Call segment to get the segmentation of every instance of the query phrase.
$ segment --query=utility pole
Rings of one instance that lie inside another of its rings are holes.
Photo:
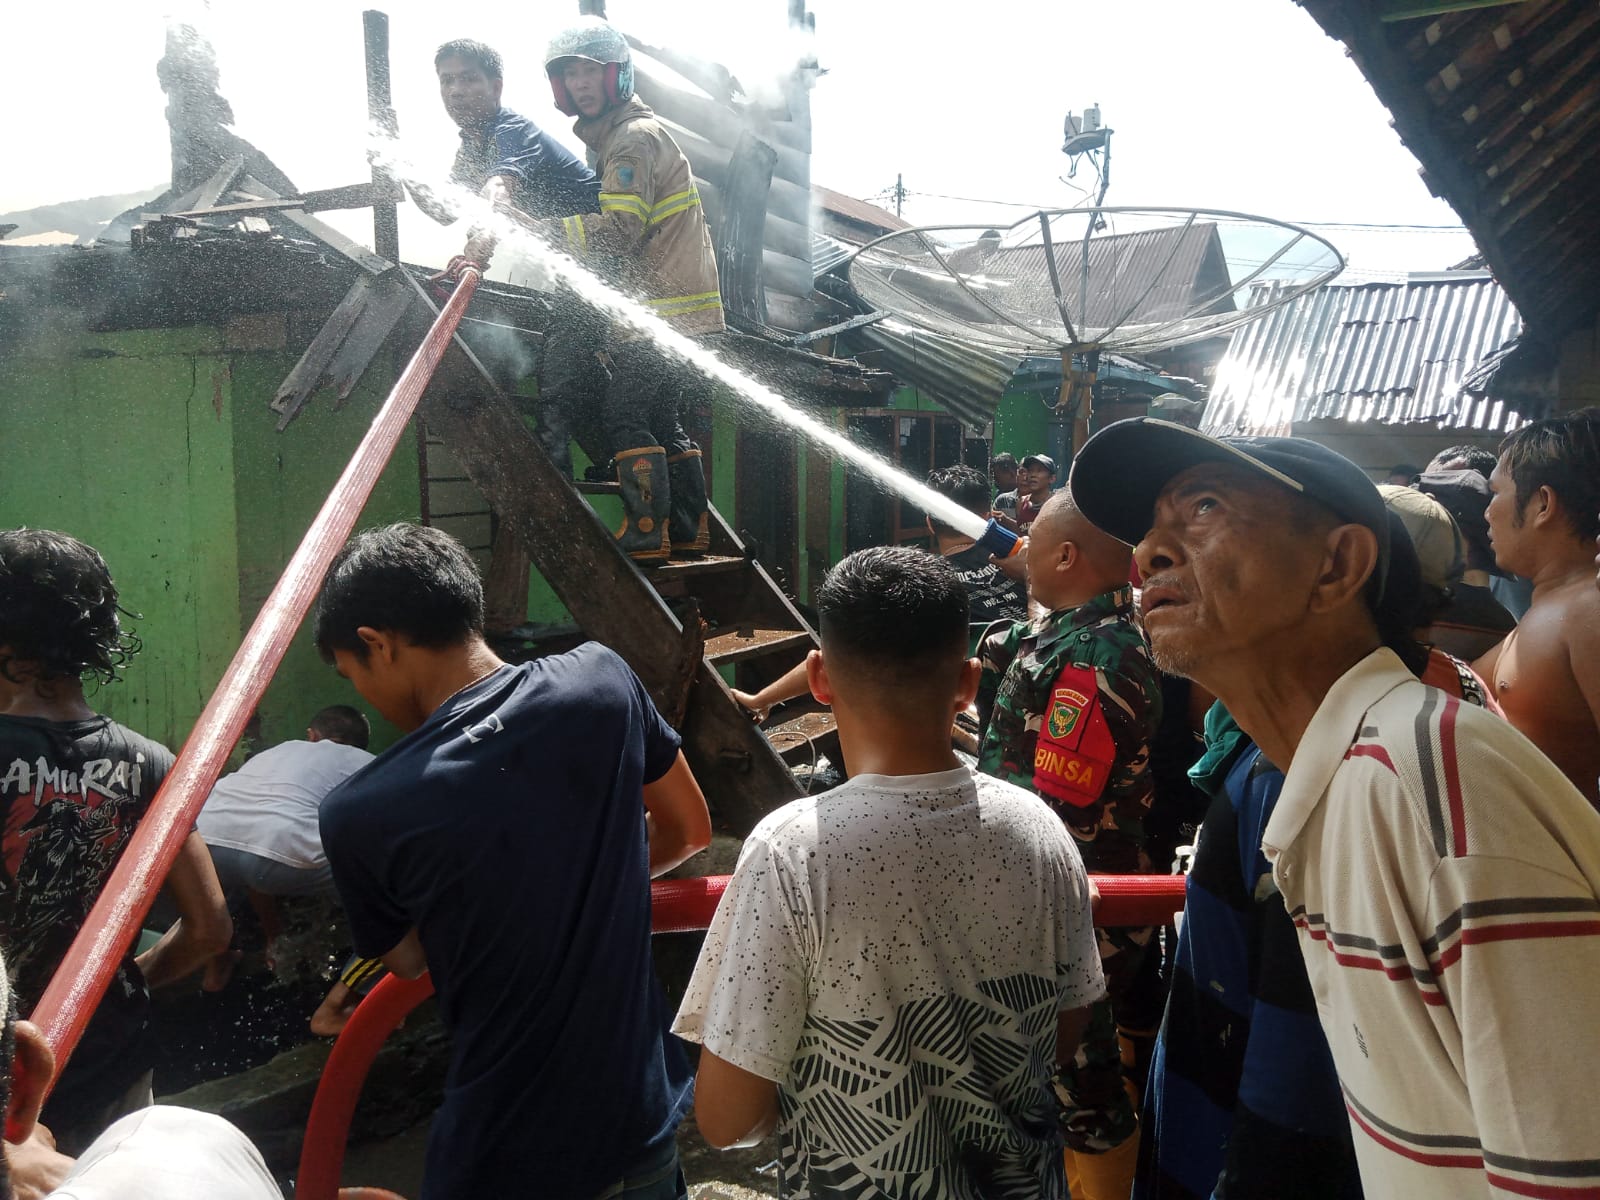
[[[903,186],[903,175],[897,172],[897,180],[894,191],[895,205],[895,213],[897,217],[901,217],[903,202],[905,195],[905,190]]]

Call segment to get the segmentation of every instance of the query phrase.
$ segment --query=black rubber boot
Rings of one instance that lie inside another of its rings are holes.
[[[641,566],[657,566],[670,558],[669,524],[671,505],[669,475],[664,448],[657,446],[645,446],[621,451],[616,455],[617,473],[624,510],[624,522],[616,535],[620,548]]]
[[[693,448],[685,452],[670,456],[667,460],[671,490],[670,538],[672,554],[676,557],[699,557],[709,551],[708,504],[701,449]]]

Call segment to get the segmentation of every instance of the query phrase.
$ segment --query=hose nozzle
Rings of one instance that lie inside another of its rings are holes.
[[[976,544],[990,551],[993,556],[999,558],[1006,558],[1016,553],[1021,544],[1021,536],[1005,528],[994,518],[990,518],[983,533],[977,540]]]

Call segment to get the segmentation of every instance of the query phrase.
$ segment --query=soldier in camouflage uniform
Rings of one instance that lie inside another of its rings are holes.
[[[1088,524],[1063,491],[1052,498],[1034,525],[1028,555],[1031,597],[1050,612],[1034,621],[992,627],[978,647],[984,670],[978,700],[983,729],[978,766],[985,772],[1034,790],[1062,816],[1091,873],[1148,872],[1143,823],[1153,795],[1149,748],[1162,716],[1161,680],[1133,618],[1129,549]],[[1074,1200],[1127,1196],[1137,1153],[1135,1106],[1123,1084],[1122,1060],[1111,1003],[1126,993],[1139,969],[1151,929],[1101,929],[1099,934],[1109,996],[1095,1005],[1075,1063],[1055,1078],[1067,1148]]]

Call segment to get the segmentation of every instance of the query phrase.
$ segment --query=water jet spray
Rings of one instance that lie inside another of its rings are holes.
[[[374,160],[407,184],[425,187],[455,212],[526,255],[535,265],[566,284],[581,298],[648,337],[663,349],[695,367],[703,376],[726,386],[740,399],[805,437],[811,444],[866,473],[882,490],[898,494],[938,520],[1004,557],[1016,550],[1016,538],[995,522],[974,513],[905,474],[890,463],[795,407],[782,396],[730,366],[704,345],[675,329],[643,304],[617,291],[539,231],[495,209],[479,195],[425,170],[403,154],[400,141],[374,129],[371,149]]]

